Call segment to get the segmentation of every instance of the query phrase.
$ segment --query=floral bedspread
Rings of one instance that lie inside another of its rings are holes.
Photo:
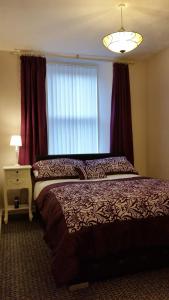
[[[126,220],[146,218],[165,215],[169,215],[169,181],[149,178],[131,178],[133,179],[117,180],[109,180],[98,182],[87,182],[59,185],[52,188],[49,192],[51,196],[56,198],[62,209],[69,233],[72,233],[78,231],[84,227],[88,227],[94,225],[113,222],[117,220]]]
[[[104,258],[113,257],[122,253],[134,253],[143,249],[149,249],[163,247],[169,247],[169,181],[139,177],[135,177],[128,179],[97,181],[85,181],[53,184],[43,189],[40,194],[36,202],[39,212],[44,222],[44,238],[48,245],[52,251],[52,270],[57,286],[69,283],[80,275],[86,264],[90,264],[96,260],[102,262]]]

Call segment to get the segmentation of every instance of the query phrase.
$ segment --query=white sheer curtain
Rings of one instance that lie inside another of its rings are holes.
[[[97,67],[94,66],[60,63],[47,63],[47,90],[48,134],[48,154],[61,154],[84,153],[98,153],[98,111],[97,78]]]

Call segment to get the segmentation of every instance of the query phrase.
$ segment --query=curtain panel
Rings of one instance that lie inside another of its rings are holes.
[[[21,130],[22,146],[19,151],[19,164],[33,164],[36,160],[37,155],[47,155],[47,132],[46,109],[46,94],[45,90],[46,70],[46,59],[41,57],[25,56],[21,56],[20,61],[21,59]]]
[[[113,68],[113,81],[112,94],[111,111],[110,134],[110,152],[115,156],[119,156],[121,155],[126,156],[129,161],[134,165],[133,144],[132,130],[131,109],[130,89],[129,74],[129,69],[127,64],[114,63]]]

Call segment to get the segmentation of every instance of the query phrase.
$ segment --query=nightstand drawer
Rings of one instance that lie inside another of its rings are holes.
[[[10,187],[18,187],[29,184],[28,180],[25,178],[11,178],[7,179],[7,186]]]
[[[9,179],[13,179],[18,178],[16,179],[20,178],[18,179],[23,178],[27,178],[28,174],[28,171],[26,170],[21,170],[17,169],[15,170],[7,170],[6,172],[6,176],[7,180]]]

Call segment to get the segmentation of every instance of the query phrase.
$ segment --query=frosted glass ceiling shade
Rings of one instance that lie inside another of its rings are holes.
[[[136,32],[131,32],[125,31],[124,27],[123,26],[122,12],[122,8],[125,7],[125,4],[120,4],[119,6],[121,9],[121,27],[119,31],[106,35],[103,39],[103,43],[105,47],[109,49],[111,51],[118,53],[123,53],[131,51],[141,44],[141,43],[143,40],[143,39],[142,35]]]
[[[141,35],[141,34],[134,32],[120,31],[108,35],[103,38],[103,45],[111,51],[119,53],[123,53],[131,51],[137,47],[138,46],[139,46],[143,39],[143,38]]]

